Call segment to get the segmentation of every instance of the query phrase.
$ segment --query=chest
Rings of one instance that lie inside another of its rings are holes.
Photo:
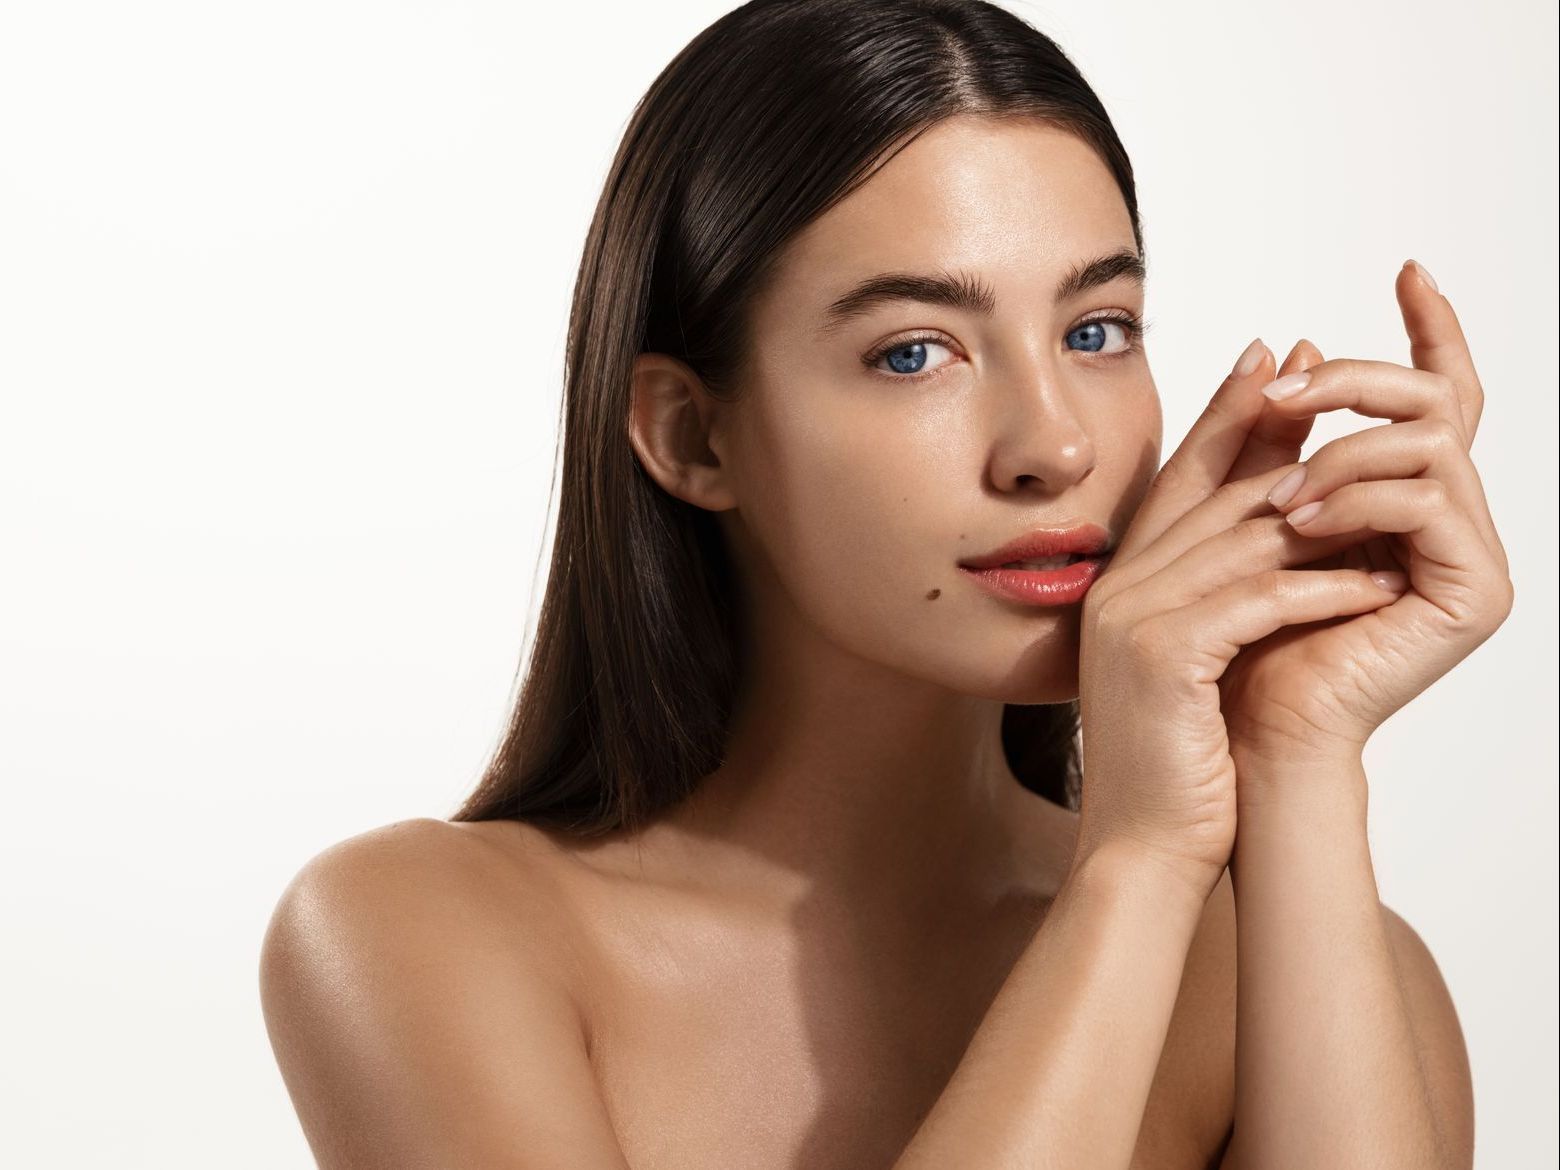
[[[592,1064],[622,1149],[635,1170],[729,1170],[733,1167],[873,1170],[890,1167],[948,1082],[1007,975],[1043,919],[1045,906],[1030,905],[948,926],[910,941],[870,930],[745,928],[729,915],[688,910],[668,915],[620,899],[616,916],[598,921],[588,1023]],[[1208,1170],[1229,1105],[1233,1071],[1233,997],[1185,985],[1144,1116],[1133,1170]]]
[[[1023,940],[992,937],[913,954],[894,944],[830,931],[746,932],[721,924],[686,921],[616,939],[616,955],[597,982],[590,1019],[591,1057],[620,1143],[634,1170],[728,1170],[732,1167],[887,1168],[950,1078]]]

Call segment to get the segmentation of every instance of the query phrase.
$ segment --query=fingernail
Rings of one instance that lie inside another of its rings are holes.
[[[1384,589],[1393,592],[1403,592],[1407,586],[1407,578],[1405,573],[1398,571],[1377,571],[1369,574],[1372,580]]]
[[[1287,398],[1301,391],[1310,382],[1310,371],[1304,371],[1284,376],[1273,381],[1263,388],[1262,393],[1273,400],[1279,400]]]
[[[1323,501],[1314,501],[1297,509],[1286,516],[1287,521],[1293,526],[1300,526],[1311,520],[1321,509]]]
[[[1269,503],[1276,507],[1281,507],[1294,496],[1305,479],[1307,472],[1303,466],[1293,470],[1276,484],[1267,497]]]
[[[1258,367],[1267,349],[1262,339],[1258,338],[1252,341],[1241,354],[1232,370],[1232,377],[1247,377]]]
[[[1434,291],[1438,291],[1438,285],[1428,270],[1416,260],[1411,260],[1407,262],[1413,265],[1421,279]]]

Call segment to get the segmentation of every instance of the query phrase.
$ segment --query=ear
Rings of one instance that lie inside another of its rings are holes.
[[[730,405],[712,397],[697,374],[686,363],[663,353],[640,353],[634,361],[627,435],[644,470],[669,494],[710,511],[723,511],[737,506],[728,475],[718,456],[720,422],[724,421],[724,408]]]

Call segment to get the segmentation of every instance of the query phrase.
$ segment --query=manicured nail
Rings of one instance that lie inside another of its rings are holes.
[[[1268,348],[1261,339],[1257,338],[1252,341],[1241,354],[1232,370],[1232,377],[1246,377],[1256,370]]]
[[[1405,590],[1408,583],[1406,574],[1399,571],[1377,571],[1369,574],[1372,580],[1384,589],[1393,592],[1401,592]]]
[[[1284,376],[1275,380],[1264,387],[1262,393],[1273,400],[1279,400],[1287,398],[1297,393],[1306,387],[1310,380],[1310,371],[1303,371]]]
[[[1303,466],[1293,470],[1276,484],[1267,497],[1269,503],[1276,507],[1281,507],[1291,499],[1296,493],[1306,477],[1307,469]]]
[[[1421,279],[1434,291],[1438,291],[1438,285],[1427,269],[1416,260],[1411,260],[1407,262],[1413,265]]]
[[[1313,501],[1288,514],[1286,518],[1292,526],[1301,526],[1308,522],[1320,511],[1323,501]]]

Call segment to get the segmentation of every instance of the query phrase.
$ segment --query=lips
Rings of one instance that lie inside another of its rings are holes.
[[[1069,526],[1034,529],[983,555],[958,561],[965,568],[981,569],[999,567],[1008,563],[1070,554],[1093,558],[1111,547],[1109,533],[1101,526],[1086,522]]]

